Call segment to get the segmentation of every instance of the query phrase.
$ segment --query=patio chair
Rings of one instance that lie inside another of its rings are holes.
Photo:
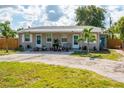
[[[47,48],[44,44],[42,47],[42,51],[47,51]]]
[[[29,44],[28,43],[25,47],[25,50],[30,51],[32,51],[33,50],[31,45]]]
[[[35,47],[34,46],[33,51],[39,51],[41,49],[39,47]]]
[[[18,50],[23,51],[24,51],[24,46],[23,45],[19,45],[19,46]]]
[[[50,47],[49,50],[52,51],[53,51],[53,47]]]
[[[58,48],[58,51],[62,51],[62,47],[61,44]]]
[[[87,50],[87,46],[85,46],[81,49],[86,50]]]
[[[95,45],[93,48],[94,52],[95,51],[97,50]]]
[[[62,50],[65,51],[69,51],[70,47],[70,44],[68,43],[64,43],[62,47]]]

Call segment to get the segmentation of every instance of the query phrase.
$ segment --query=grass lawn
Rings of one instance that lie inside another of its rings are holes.
[[[118,53],[114,50],[110,49],[109,52],[100,52],[85,54],[87,53],[75,53],[71,54],[74,55],[82,57],[86,57],[95,58],[108,59],[118,61],[120,61],[123,56],[124,55],[122,55]]]
[[[3,55],[13,54],[16,53],[16,50],[8,50],[8,52],[7,54],[6,50],[0,50],[0,56]]]
[[[102,76],[91,71],[78,69],[72,68],[70,68],[59,66],[50,65],[38,63],[28,63],[10,62],[0,62],[0,87],[30,87],[34,88],[36,87],[40,87],[45,88],[43,87],[56,88],[79,88],[88,87],[92,88],[101,87],[99,88],[108,87],[124,87],[124,83],[121,83]]]

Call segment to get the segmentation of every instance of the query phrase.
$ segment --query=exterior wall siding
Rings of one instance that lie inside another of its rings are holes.
[[[23,35],[25,35],[21,33],[20,35],[19,33],[19,45],[22,45],[26,50],[27,45],[30,45],[32,48],[35,47],[35,35],[33,33],[29,33],[32,34],[32,42],[27,42],[26,40],[26,42],[21,39],[23,39]]]
[[[27,45],[31,45],[32,48],[35,48],[36,46],[36,34],[40,34],[42,37],[42,47],[43,45],[48,47],[52,47],[53,40],[58,38],[61,42],[61,38],[63,34],[67,35],[67,40],[71,47],[73,46],[73,36],[74,34],[78,34],[78,35],[81,33],[75,33],[71,32],[73,33],[52,33],[52,43],[47,43],[46,38],[47,33],[29,33],[32,34],[32,42],[23,42],[22,40],[22,36],[25,34],[20,33],[19,36],[19,45],[20,45],[24,46],[25,50]],[[99,33],[95,33],[97,38],[96,41],[96,43],[90,43],[90,49],[93,49],[94,45],[97,49],[98,50],[99,50],[99,46],[100,40],[99,36],[100,34]],[[87,43],[85,43],[79,42],[79,46],[81,47],[82,46],[87,46]]]

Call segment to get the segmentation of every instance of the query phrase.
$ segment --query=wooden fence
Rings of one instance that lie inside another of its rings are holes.
[[[8,39],[8,48],[11,49],[17,49],[19,45],[18,39],[16,38],[12,38]],[[4,38],[0,38],[0,49],[5,49],[6,47],[6,39]]]
[[[122,41],[118,39],[109,39],[111,38],[107,39],[107,48],[120,49],[122,45]],[[18,39],[16,38],[12,38],[8,39],[8,48],[11,49],[17,49],[19,45]],[[4,38],[0,38],[0,49],[5,49],[6,47],[6,39]]]
[[[107,39],[107,47],[110,48],[114,49],[118,49],[122,48],[122,41],[119,39],[109,39],[111,38]]]

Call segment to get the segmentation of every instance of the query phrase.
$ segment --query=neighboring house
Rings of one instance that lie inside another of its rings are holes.
[[[92,42],[90,42],[90,49],[93,49],[95,46],[98,51],[101,48],[99,47],[106,48],[106,40],[103,29],[97,27],[89,26],[42,26],[40,27],[33,27],[26,29],[21,30],[18,32],[19,36],[19,44],[23,46],[25,49],[38,47],[40,48],[44,46],[48,47],[46,48],[51,48],[55,42],[55,40],[58,40],[61,45],[61,46],[65,46],[67,45],[71,47],[73,49],[79,49],[79,47],[86,46],[87,46],[87,42],[78,42],[78,38],[80,34],[83,30],[85,28],[93,28],[92,32],[93,32],[96,37],[96,41]]]

